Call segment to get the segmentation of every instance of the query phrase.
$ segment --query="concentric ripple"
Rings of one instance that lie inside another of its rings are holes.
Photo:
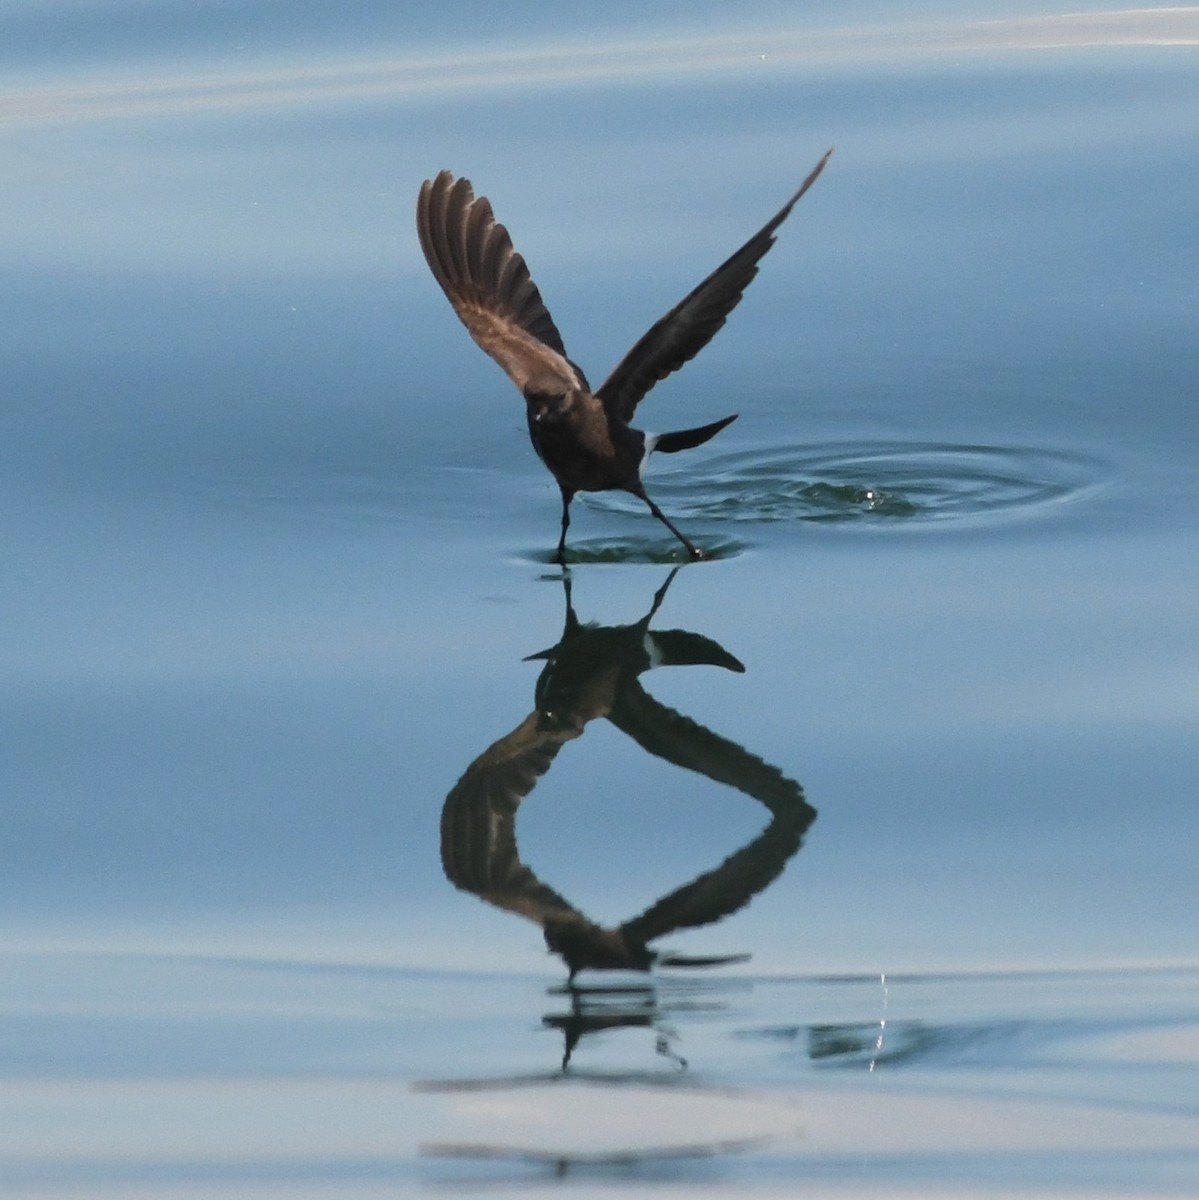
[[[773,522],[793,520],[833,522],[898,520],[928,522],[984,518],[1023,512],[1071,500],[1100,481],[1104,468],[1093,459],[1067,452],[1037,448],[900,442],[867,444],[849,442],[741,451],[724,455],[646,480],[652,495],[668,514],[682,522]],[[598,507],[623,511],[644,511],[644,505],[622,493],[602,493],[586,498]]]
[[[567,560],[570,565],[585,564],[644,563],[670,566],[689,562],[688,555],[679,542],[668,534],[663,538],[651,533],[645,536],[575,538],[569,541],[567,547]],[[702,537],[705,559],[717,560],[735,557],[745,549],[744,544],[734,539]],[[551,547],[526,550],[524,557],[536,562],[551,563],[556,561],[555,552]],[[650,522],[654,520],[642,506],[642,513]]]

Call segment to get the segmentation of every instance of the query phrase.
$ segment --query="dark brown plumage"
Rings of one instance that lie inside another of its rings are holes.
[[[675,452],[702,444],[735,419],[735,415],[703,427],[654,436],[628,426],[642,397],[659,381],[693,358],[721,327],[758,271],[758,263],[774,243],[775,232],[825,167],[830,148],[784,207],[759,231],[660,320],[633,347],[594,393],[580,368],[567,357],[564,344],[521,255],[515,251],[506,228],[496,221],[487,198],[475,197],[470,181],[445,171],[421,186],[417,208],[417,229],[431,271],[475,341],[498,362],[525,397],[532,445],[559,483],[563,505],[557,559],[564,564],[570,502],[578,491],[625,490],[645,501],[653,514],[684,544],[692,560],[704,557],[646,494],[640,475],[650,451]]]
[[[557,645],[528,657],[546,663],[534,687],[534,709],[512,732],[493,743],[469,765],[444,802],[441,819],[441,856],[446,877],[459,888],[542,926],[547,946],[566,961],[572,978],[581,969],[649,970],[652,965],[717,965],[729,958],[662,957],[649,944],[675,931],[714,923],[744,907],[783,871],[816,816],[799,783],[740,745],[655,699],[641,683],[652,668],[707,665],[742,674],[745,666],[715,640],[683,629],[654,630],[651,626],[680,567],[676,567],[655,594],[649,610],[635,623],[613,626],[581,621],[574,610],[569,573],[563,579],[566,607],[563,633]],[[772,816],[766,830],[718,865],[662,897],[639,915],[616,925],[602,926],[545,883],[523,862],[518,848],[516,824],[519,807],[551,768],[564,744],[582,737],[591,723],[604,718],[652,756],[759,800]]]

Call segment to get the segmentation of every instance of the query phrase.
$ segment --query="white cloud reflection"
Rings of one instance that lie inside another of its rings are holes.
[[[451,53],[441,51],[283,67],[198,71],[191,74],[126,72],[117,77],[0,90],[0,125],[70,122],[258,107],[282,108],[376,97],[399,100],[494,91],[586,87],[641,80],[658,84],[673,78],[697,80],[756,72],[834,72],[870,64],[892,68],[925,59],[1033,51],[1114,47],[1193,47],[1199,45],[1199,6],[1063,14],[941,24],[879,25],[823,30],[798,27],[587,42],[573,41],[483,49],[466,45]]]

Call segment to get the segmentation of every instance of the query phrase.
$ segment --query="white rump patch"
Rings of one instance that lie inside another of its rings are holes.
[[[639,478],[643,475],[647,463],[659,440],[660,435],[655,434],[645,433],[645,442],[643,454],[638,468]]]
[[[649,670],[663,663],[665,656],[660,650],[654,634],[647,631],[643,636],[643,648],[650,662]]]

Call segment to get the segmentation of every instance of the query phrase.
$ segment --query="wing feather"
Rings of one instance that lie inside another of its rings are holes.
[[[515,251],[506,228],[495,220],[490,203],[483,196],[476,199],[470,181],[443,170],[432,180],[425,180],[420,190],[417,207],[417,227],[422,249],[432,273],[475,342],[498,362],[520,390],[535,376],[555,378],[568,388],[587,386],[580,371],[566,358],[563,342],[521,255]]]
[[[641,398],[657,383],[695,356],[724,324],[758,270],[758,263],[775,242],[775,232],[820,174],[832,153],[829,149],[783,208],[760,230],[661,319],[635,344],[596,393],[608,410],[628,422]]]

